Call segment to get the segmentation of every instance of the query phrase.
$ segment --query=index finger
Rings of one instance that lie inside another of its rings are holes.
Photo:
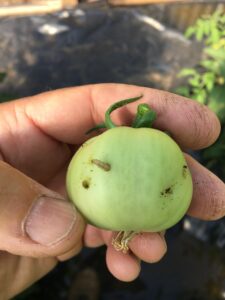
[[[25,99],[19,104],[24,106],[27,116],[43,131],[56,139],[66,143],[75,144],[79,144],[86,139],[85,132],[97,124],[104,121],[104,113],[111,104],[119,100],[134,97],[143,94],[143,97],[140,102],[148,103],[157,113],[157,119],[154,124],[155,127],[169,132],[172,136],[182,147],[194,149],[198,149],[206,147],[213,143],[217,138],[220,132],[220,124],[216,115],[205,106],[201,105],[195,101],[170,93],[149,88],[137,86],[121,84],[99,84],[95,85],[90,85],[73,88],[68,88],[49,92]],[[128,124],[134,116],[137,107],[137,103],[132,103],[116,111],[112,115],[114,121],[119,124]]]

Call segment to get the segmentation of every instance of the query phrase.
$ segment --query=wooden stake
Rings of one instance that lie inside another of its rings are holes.
[[[61,3],[59,2],[58,4],[52,5],[20,5],[16,6],[0,7],[0,17],[15,16],[22,16],[39,14],[50,13],[55,12],[61,9],[62,9]]]
[[[76,6],[78,2],[78,0],[26,0],[26,2],[21,3],[21,1],[16,1],[12,3],[14,4],[10,4],[2,6],[0,5],[0,17],[15,16],[24,16],[29,15],[42,14],[56,12],[60,10],[68,8],[72,8]]]

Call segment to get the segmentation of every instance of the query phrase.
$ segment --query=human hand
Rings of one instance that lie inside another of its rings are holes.
[[[205,107],[191,100],[165,92],[141,87],[117,84],[99,84],[59,90],[46,93],[12,102],[1,104],[0,109],[0,150],[2,162],[0,164],[0,248],[0,299],[8,299],[21,291],[51,270],[60,261],[70,258],[78,252],[83,244],[81,240],[84,227],[84,221],[66,199],[65,176],[68,164],[74,153],[79,146],[87,138],[84,133],[95,125],[103,121],[105,111],[112,102],[144,94],[142,101],[148,103],[157,112],[158,117],[154,124],[157,128],[169,131],[172,136],[183,149],[198,149],[209,146],[218,136],[220,129],[219,121],[214,114]],[[162,233],[150,233],[135,236],[129,245],[132,252],[125,254],[115,251],[111,244],[112,232],[101,230],[88,225],[85,231],[84,238],[85,245],[95,247],[103,244],[107,245],[106,261],[109,269],[115,277],[125,281],[133,280],[138,274],[140,270],[140,260],[151,262],[159,261],[166,251],[166,243]],[[225,190],[223,182],[193,159],[187,155],[187,161],[192,174],[194,186],[193,200],[188,213],[198,218],[209,220],[220,218],[225,214]],[[116,123],[129,124],[136,110],[136,104],[131,104],[113,113]],[[46,200],[40,200],[44,194]]]

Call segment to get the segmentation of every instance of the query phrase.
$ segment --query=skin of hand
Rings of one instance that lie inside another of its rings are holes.
[[[65,187],[65,176],[69,162],[76,150],[87,138],[86,131],[104,120],[104,113],[111,104],[119,100],[133,97],[143,94],[141,101],[149,104],[157,113],[158,117],[154,124],[156,128],[168,131],[184,151],[190,149],[197,150],[211,145],[217,138],[220,132],[220,124],[215,114],[206,107],[201,105],[194,101],[166,92],[138,86],[119,84],[97,84],[53,91],[1,104],[0,109],[0,265],[0,299],[9,299],[16,295],[53,269],[59,261],[66,260],[79,252],[83,244],[89,247],[95,247],[106,244],[106,262],[111,273],[120,280],[130,281],[136,278],[140,271],[140,260],[151,263],[159,261],[166,252],[166,243],[163,233],[145,233],[135,236],[130,243],[130,251],[127,255],[116,251],[111,245],[112,237],[115,233],[98,229],[89,225],[85,227],[83,219],[67,199]],[[225,215],[225,187],[222,181],[192,158],[185,153],[193,178],[194,191],[193,199],[188,212],[191,216],[205,220],[215,220]],[[113,119],[117,124],[129,124],[134,116],[138,104],[132,103],[112,113]]]

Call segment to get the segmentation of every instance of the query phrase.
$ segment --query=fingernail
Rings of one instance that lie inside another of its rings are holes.
[[[76,213],[75,209],[72,204],[68,202],[63,200],[55,199],[44,196],[39,198],[38,198],[29,212],[24,222],[23,228],[26,234],[34,241],[42,245],[51,245],[59,242],[67,236],[70,232],[75,222],[76,218]]]

